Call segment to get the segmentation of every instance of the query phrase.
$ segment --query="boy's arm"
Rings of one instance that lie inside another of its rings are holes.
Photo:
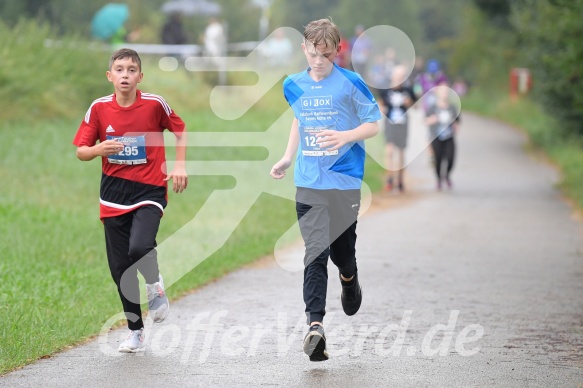
[[[79,160],[84,161],[88,161],[93,160],[96,156],[105,157],[116,154],[124,149],[124,144],[114,140],[108,140],[98,143],[93,146],[79,146],[76,151],[76,155]]]
[[[384,90],[379,93],[379,94],[378,98],[376,100],[380,110],[385,114],[389,113],[389,106],[385,101],[387,98],[387,92],[388,91]]]
[[[382,94],[377,99],[377,100],[380,111],[385,114],[389,114],[388,113],[389,108],[387,104],[385,104]]]
[[[414,103],[415,102],[415,98],[414,94],[412,90],[407,88],[408,89],[405,89],[405,100],[404,104],[406,108],[410,108]]]
[[[438,120],[437,116],[436,114],[432,114],[428,116],[427,116],[426,120],[426,124],[428,125],[432,125],[437,124]]]
[[[176,137],[175,146],[176,144],[176,155],[175,164],[173,169],[171,173],[166,176],[165,181],[173,180],[173,192],[180,193],[186,189],[188,184],[188,176],[186,172],[185,162],[186,158],[187,140],[187,136],[186,131],[184,131],[180,133],[175,133]]]
[[[298,121],[295,117],[292,123],[288,142],[286,150],[282,159],[275,164],[272,168],[270,174],[273,178],[277,179],[281,179],[286,176],[286,171],[291,165],[293,158],[297,151],[299,144],[299,136]]]
[[[427,112],[426,115],[426,120],[425,118],[426,125],[430,126],[438,123],[438,120],[435,108],[434,107],[430,107]]]
[[[317,143],[326,148],[327,151],[332,151],[340,149],[343,146],[349,143],[367,139],[373,137],[378,133],[379,129],[378,123],[376,122],[369,122],[363,123],[359,126],[351,130],[345,131],[325,130],[315,134],[318,138]]]
[[[455,115],[457,114],[457,116],[453,123],[452,124],[453,128],[456,133],[459,131],[460,125],[460,113],[456,112],[456,110],[454,109],[452,109],[452,114]]]

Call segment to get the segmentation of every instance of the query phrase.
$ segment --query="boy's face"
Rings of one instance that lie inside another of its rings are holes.
[[[324,43],[321,43],[315,46],[309,42],[302,43],[302,48],[312,73],[319,78],[327,76],[332,69],[334,60],[338,54],[340,47],[336,48],[328,46]]]
[[[137,84],[141,82],[143,75],[140,70],[138,64],[130,58],[116,59],[112,65],[110,70],[106,73],[108,79],[114,86],[116,93],[131,93],[136,91]]]
[[[435,92],[437,99],[443,102],[448,102],[449,100],[450,94],[450,90],[446,83],[440,83],[436,86],[440,86],[435,89]]]

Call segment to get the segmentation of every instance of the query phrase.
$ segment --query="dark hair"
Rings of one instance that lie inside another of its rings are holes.
[[[134,62],[138,64],[138,67],[141,73],[141,60],[137,52],[134,50],[127,48],[121,48],[113,53],[110,59],[109,64],[109,70],[111,70],[113,64],[116,60],[129,58]]]

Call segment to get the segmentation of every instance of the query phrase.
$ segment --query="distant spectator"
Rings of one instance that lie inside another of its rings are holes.
[[[448,83],[448,77],[441,71],[439,62],[435,59],[431,59],[427,62],[426,71],[418,75],[418,83],[421,87],[422,95],[424,95],[430,91],[434,87],[440,84],[444,83]],[[435,103],[436,97],[431,93],[425,96],[423,106],[426,110]]]
[[[341,36],[339,46],[340,47],[339,52],[334,61],[339,66],[348,69],[351,67],[351,49],[350,42],[343,36]]]
[[[424,70],[424,58],[421,56],[416,56],[414,64],[413,69],[408,81],[410,85],[412,85],[415,95],[418,100],[423,94],[422,88],[419,82],[420,75]]]
[[[170,15],[167,21],[164,25],[162,29],[161,39],[163,44],[172,45],[177,45],[186,44],[187,40],[186,34],[184,32],[181,15],[176,13]]]
[[[384,59],[384,64],[387,80],[391,80],[392,76],[392,72],[395,67],[399,64],[396,57],[396,51],[393,47],[389,47],[385,50]],[[395,86],[397,85],[393,85],[391,86]]]
[[[452,183],[450,175],[454,164],[455,148],[454,138],[459,129],[459,114],[449,99],[450,90],[445,83],[442,83],[435,93],[436,97],[435,103],[428,108],[426,115],[426,123],[430,128],[430,132],[433,139],[431,144],[435,160],[435,169],[437,180],[437,190],[441,190],[444,180],[448,188],[452,189]]]
[[[404,85],[408,71],[406,67],[402,65],[398,65],[392,70],[391,88],[383,90],[379,102],[385,115],[384,119],[385,123],[384,129],[385,139],[385,167],[387,171],[385,178],[385,190],[390,192],[393,188],[397,188],[400,192],[404,192],[405,151],[407,144],[409,122],[407,114],[407,110],[412,106],[415,101],[415,96],[412,89]],[[394,161],[396,156],[396,164]]]
[[[266,59],[267,64],[272,67],[287,65],[293,53],[292,41],[285,35],[285,30],[281,28],[275,30],[270,38],[263,43],[262,48],[262,54]]]
[[[464,79],[458,76],[452,86],[452,89],[461,97],[467,94],[468,86]]]
[[[390,83],[390,74],[387,69],[384,56],[380,55],[376,55],[374,59],[374,63],[370,67],[368,71],[367,76],[365,79],[369,85],[378,88],[388,88]]]
[[[205,55],[211,57],[216,58],[224,56],[224,52],[226,41],[224,29],[222,25],[217,18],[211,17],[204,33],[204,43]]]
[[[352,67],[354,71],[363,75],[367,74],[369,58],[373,47],[372,42],[365,32],[365,29],[363,25],[357,25],[355,28],[355,33],[350,42],[351,44],[351,51]]]
[[[126,43],[131,43],[135,42],[139,39],[140,35],[140,30],[138,27],[130,32],[128,32],[125,26],[121,26],[110,38],[110,43],[116,45],[120,45]]]

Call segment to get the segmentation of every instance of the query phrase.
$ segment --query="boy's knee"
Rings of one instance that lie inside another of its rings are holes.
[[[357,270],[356,260],[355,260],[353,261],[352,261],[346,265],[341,267],[338,267],[339,272],[346,278],[350,278],[356,274]]]
[[[133,262],[137,261],[143,258],[149,254],[152,254],[153,248],[151,248],[143,246],[130,246],[128,254],[130,258]]]
[[[308,250],[304,258],[304,267],[313,266],[320,266],[327,267],[327,262],[329,255],[329,249],[325,248],[327,249],[321,250],[316,250],[312,251]]]

